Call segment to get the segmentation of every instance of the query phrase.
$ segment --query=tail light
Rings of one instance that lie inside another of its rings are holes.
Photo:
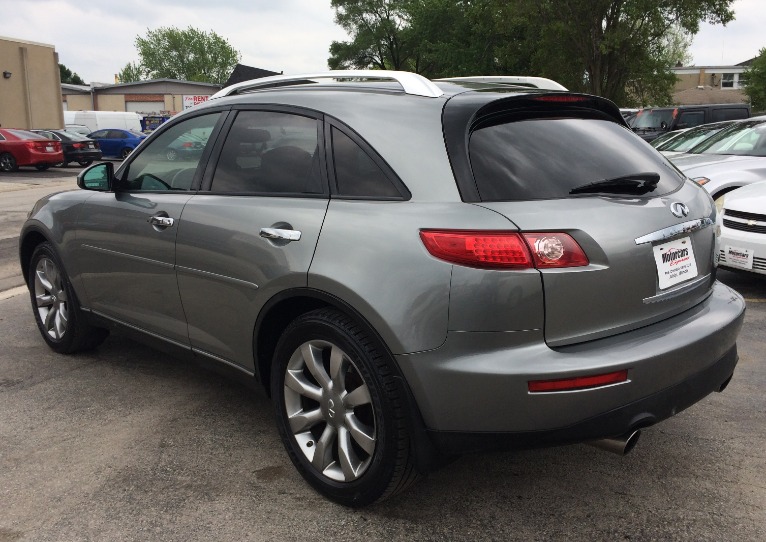
[[[76,149],[85,148],[87,145],[83,143],[74,143],[73,142],[72,147]]]
[[[504,269],[557,268],[583,266],[588,265],[589,261],[583,250],[572,237],[565,233],[549,232],[545,233],[490,231],[438,230],[422,230],[419,235],[429,253],[435,257],[455,264],[487,269]]]
[[[182,145],[183,148],[191,148],[195,145],[191,142],[184,142]]]
[[[27,149],[38,152],[48,152],[51,147],[55,153],[61,150],[61,146],[60,142],[56,141],[48,140],[50,141],[29,141],[26,143]]]

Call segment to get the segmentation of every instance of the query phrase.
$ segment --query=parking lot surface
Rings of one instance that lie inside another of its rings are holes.
[[[728,389],[645,431],[633,453],[623,458],[583,445],[536,450],[464,456],[429,476],[398,497],[362,510],[345,509],[320,497],[298,475],[284,451],[273,420],[273,410],[268,397],[201,368],[113,334],[95,353],[61,357],[46,347],[35,326],[27,295],[15,287],[0,294],[0,542],[20,541],[139,540],[187,541],[234,540],[709,540],[766,541],[766,279],[722,270],[718,278],[743,293],[749,305],[739,344],[740,362]]]

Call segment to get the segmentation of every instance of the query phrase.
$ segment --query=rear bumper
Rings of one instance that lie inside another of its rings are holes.
[[[99,150],[88,150],[84,151],[70,151],[65,153],[65,160],[69,162],[76,161],[100,160],[102,157],[102,152]]]
[[[742,296],[717,282],[710,296],[701,303],[684,313],[643,328],[606,338],[554,349],[547,347],[540,330],[503,333],[449,333],[446,343],[434,351],[395,356],[416,401],[427,429],[434,432],[480,433],[521,433],[520,441],[530,440],[570,442],[624,433],[637,425],[654,423],[706,396],[730,376],[736,361],[736,339],[743,323],[745,306]],[[628,382],[584,390],[547,393],[529,393],[528,381],[602,374],[628,370]],[[714,372],[710,383],[700,376],[709,370]],[[673,391],[686,390],[673,405]],[[652,408],[632,408],[643,403],[659,405]],[[598,420],[599,430],[589,428],[590,420]],[[564,437],[544,437],[545,432],[558,433]]]
[[[734,347],[710,367],[675,385],[649,396],[567,427],[563,427],[555,430],[499,433],[451,432],[427,431],[428,435],[437,449],[446,454],[458,454],[488,450],[519,449],[568,444],[622,435],[634,430],[649,426],[677,414],[713,392],[721,390],[731,377],[738,360],[736,347]]]

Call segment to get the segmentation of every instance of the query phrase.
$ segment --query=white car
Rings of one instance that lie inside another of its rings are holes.
[[[748,271],[766,275],[766,181],[756,183],[740,188],[725,195],[722,212],[718,217],[718,228],[720,232],[719,243],[719,265],[728,268]]]
[[[669,157],[670,161],[687,176],[704,187],[715,200],[726,193],[747,185],[766,180],[766,115],[734,123],[698,145],[688,153]]]

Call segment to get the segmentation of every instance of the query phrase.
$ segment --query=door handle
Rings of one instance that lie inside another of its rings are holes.
[[[293,230],[273,228],[260,228],[260,237],[273,240],[289,241],[299,241],[301,237],[301,232],[297,230]]]
[[[164,228],[170,227],[174,225],[174,219],[170,217],[160,216],[153,216],[149,218],[149,223],[153,226],[157,227]]]

